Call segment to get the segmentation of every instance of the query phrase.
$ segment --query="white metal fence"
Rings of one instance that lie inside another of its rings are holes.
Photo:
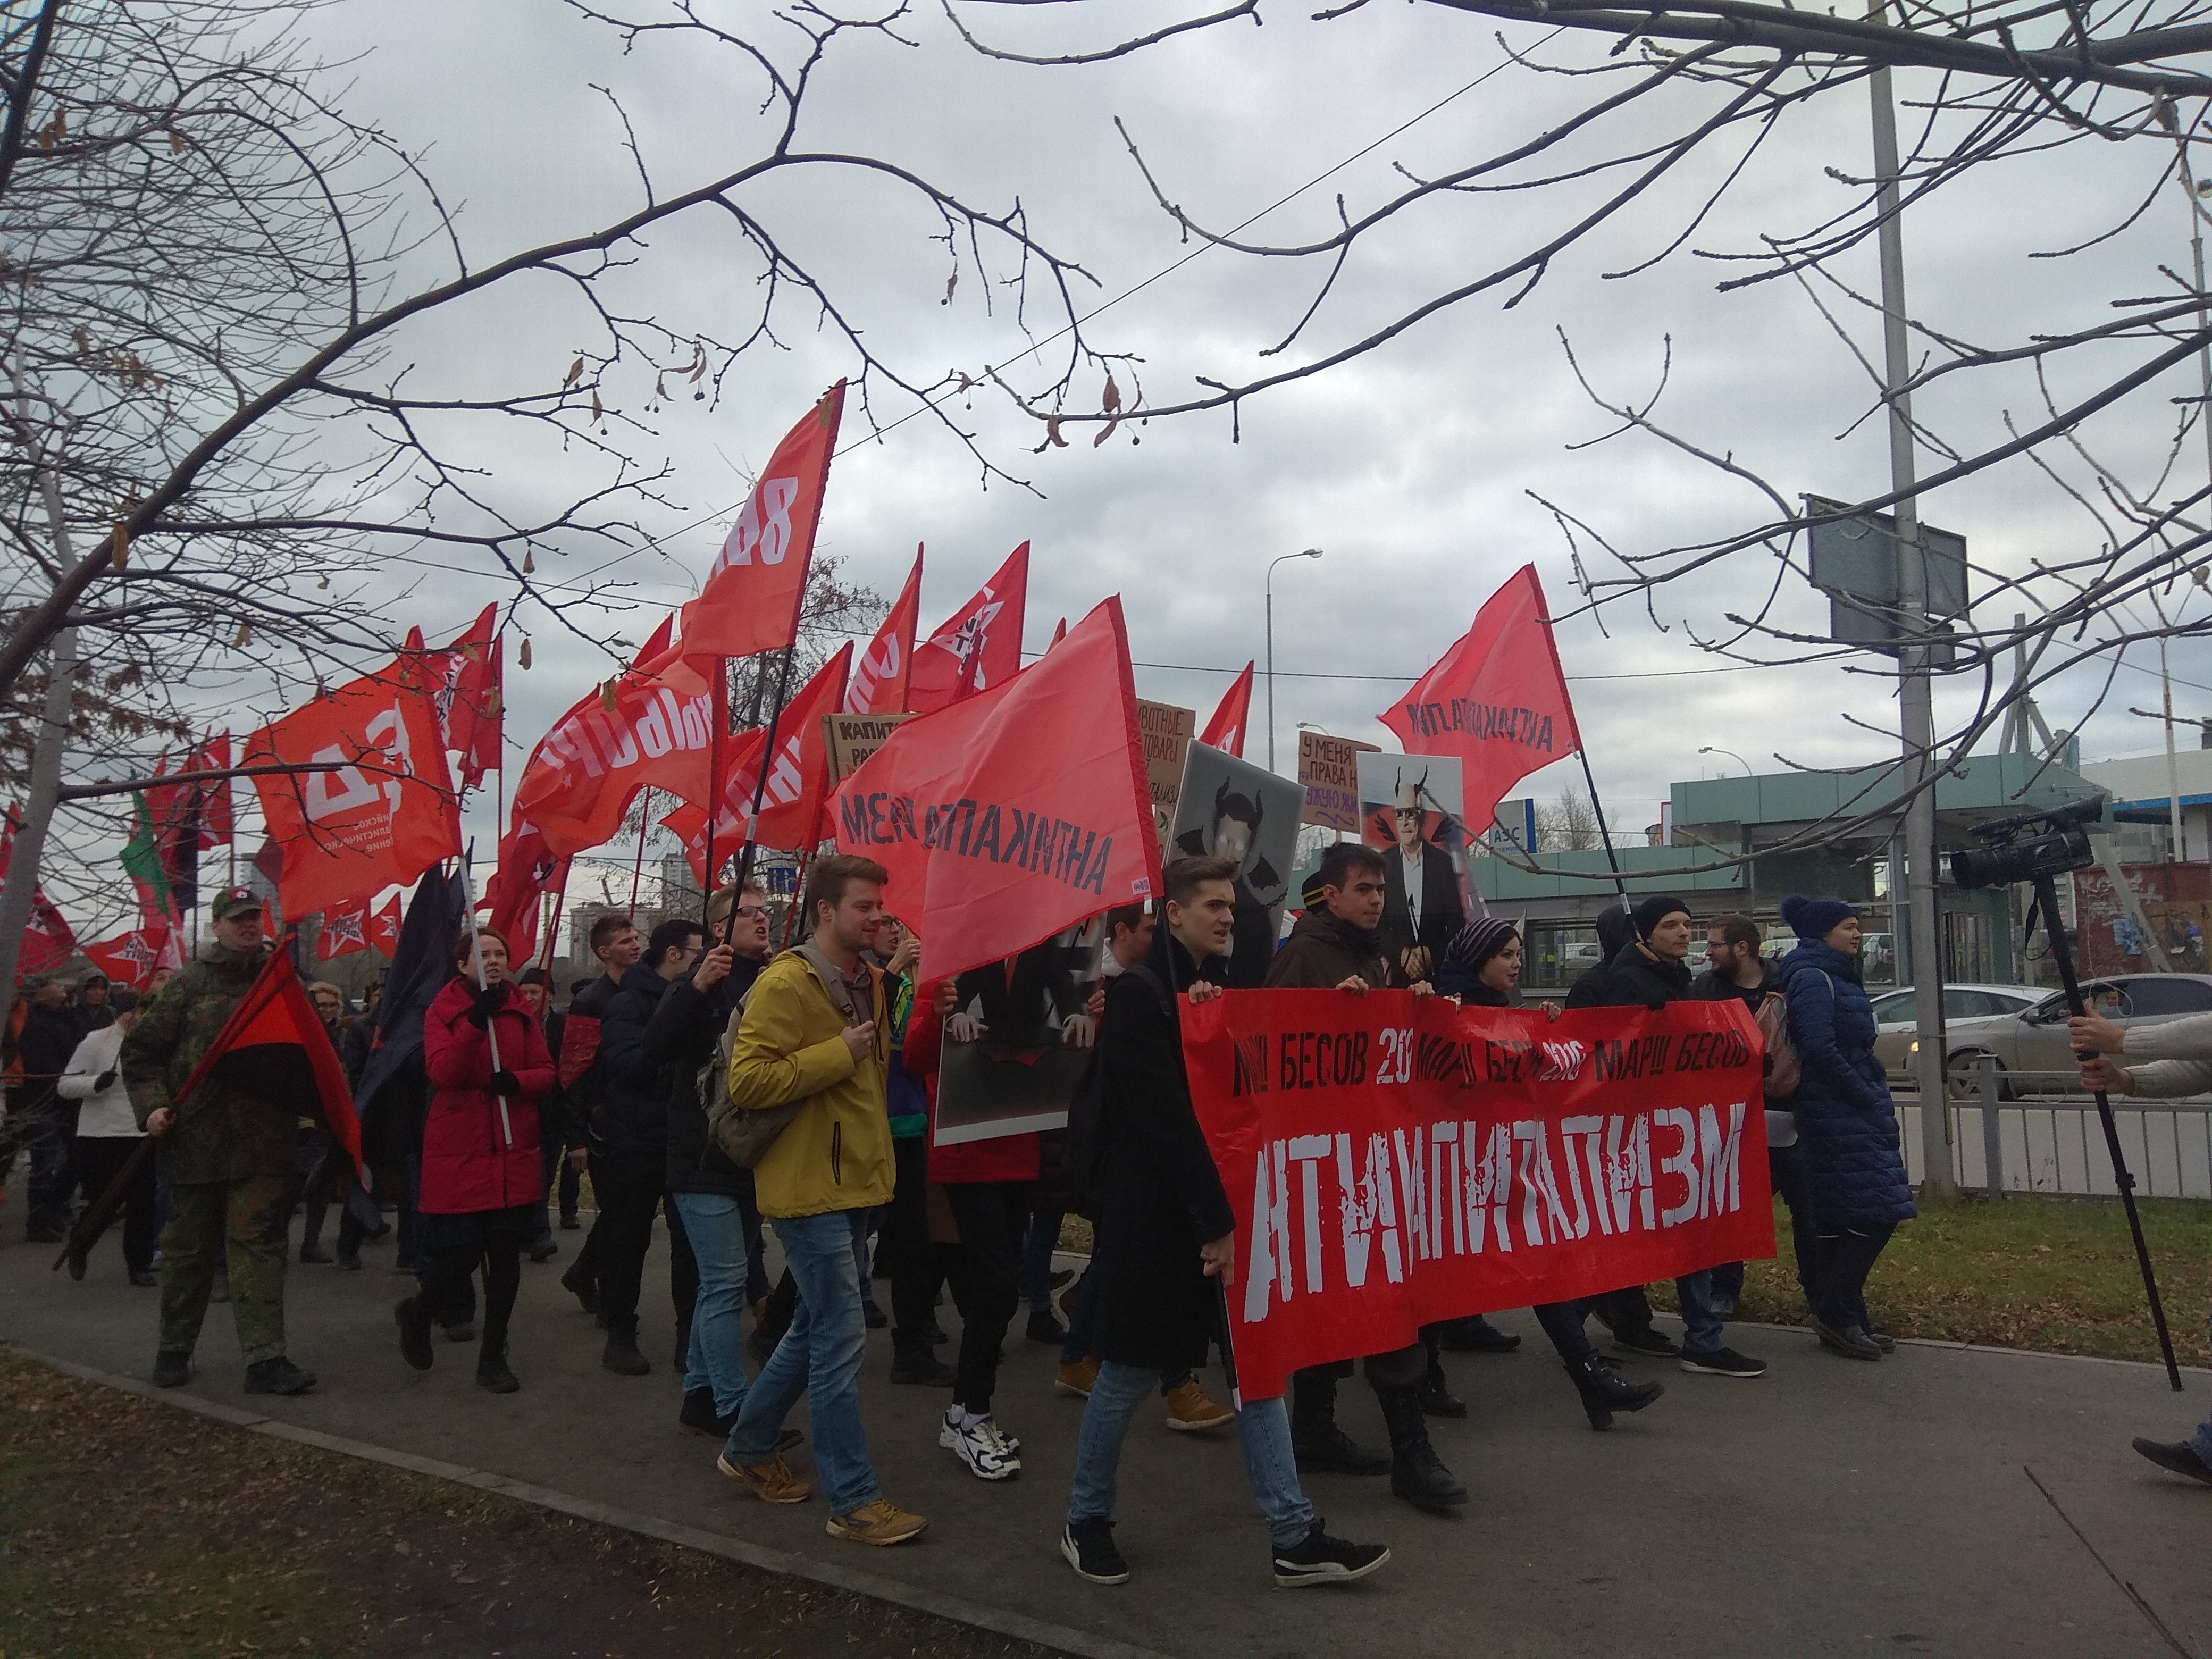
[[[2043,1087],[2053,1091],[2024,1099],[1997,1099],[1993,1115],[1976,1098],[1954,1099],[1948,1109],[1954,1179],[1966,1188],[2066,1195],[2118,1195],[2100,1118],[2092,1097],[2057,1090],[2075,1083],[2071,1075],[2011,1073],[2004,1078],[2013,1089]],[[2112,1107],[2122,1151],[2139,1197],[2212,1198],[2212,1096],[2167,1100],[2113,1099]],[[1911,1095],[1896,1098],[1909,1176],[1917,1184],[1923,1176],[1919,1102]]]

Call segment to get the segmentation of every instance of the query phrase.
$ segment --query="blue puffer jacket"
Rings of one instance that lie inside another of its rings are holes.
[[[1899,1146],[1899,1127],[1881,1062],[1872,1051],[1877,1026],[1860,978],[1859,961],[1818,940],[1802,940],[1779,964],[1790,1036],[1800,1061],[1801,1082],[1794,1103],[1801,1152],[1821,1228],[1900,1222],[1917,1214]]]
[[[641,962],[629,966],[602,1010],[597,1064],[603,1091],[593,1124],[597,1149],[607,1156],[661,1167],[665,1161],[670,1066],[648,1054],[645,1032],[669,984]]]

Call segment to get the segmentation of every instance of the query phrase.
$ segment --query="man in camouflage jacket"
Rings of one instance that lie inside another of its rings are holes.
[[[267,962],[261,899],[240,887],[219,892],[211,905],[214,939],[154,998],[121,1049],[121,1068],[139,1124],[158,1140],[158,1168],[170,1194],[170,1218],[161,1241],[160,1333],[153,1382],[179,1387],[191,1376],[191,1358],[210,1296],[219,1249],[227,1245],[228,1288],[239,1340],[247,1364],[247,1393],[299,1394],[314,1387],[316,1378],[285,1357],[283,1303],[298,1114],[222,1084],[205,1082],[180,1104],[174,1097]]]

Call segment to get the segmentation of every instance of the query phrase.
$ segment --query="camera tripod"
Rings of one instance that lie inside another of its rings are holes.
[[[2134,1196],[2135,1178],[2127,1167],[2108,1095],[2100,1090],[2094,1093],[2117,1186],[2122,1198],[2166,1373],[2175,1392],[2182,1389],[2174,1350]],[[2027,920],[2027,932],[2033,933],[2039,911],[2071,1015],[2080,1017],[2088,1013],[2059,913],[2053,874],[2036,874],[2033,882],[2034,902]]]

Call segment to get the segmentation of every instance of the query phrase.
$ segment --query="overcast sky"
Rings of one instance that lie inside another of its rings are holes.
[[[1609,395],[1647,397],[1671,340],[1674,376],[1660,413],[1682,434],[1797,492],[1861,498],[1887,489],[1887,451],[1863,373],[1798,289],[1780,283],[1721,295],[1728,267],[1698,254],[1813,226],[1852,198],[1826,171],[1869,172],[1866,96],[1850,89],[1794,114],[1685,246],[1634,276],[1605,279],[1664,250],[1742,149],[1730,139],[1558,262],[1517,308],[1481,295],[1423,323],[1368,358],[1245,404],[1236,442],[1226,414],[1191,416],[1035,456],[1036,426],[984,390],[956,410],[986,455],[1035,490],[994,480],[929,416],[868,444],[856,409],[831,476],[819,547],[889,599],[925,541],[924,626],[948,614],[1024,538],[1034,545],[1027,646],[1114,592],[1127,609],[1139,694],[1210,711],[1236,669],[1264,653],[1261,576],[1272,557],[1318,545],[1325,557],[1282,567],[1275,580],[1278,747],[1291,768],[1300,721],[1392,745],[1372,715],[1449,645],[1504,577],[1534,560],[1557,611],[1578,603],[1565,540],[1538,494],[1632,551],[1721,536],[1765,518],[1758,494],[1642,437],[1581,448],[1610,428],[1568,373],[1559,330]],[[1323,272],[1212,250],[1159,277],[1190,252],[1144,185],[1114,126],[1118,115],[1175,201],[1224,229],[1328,173],[1246,234],[1288,242],[1328,234],[1339,191],[1355,216],[1401,185],[1553,125],[1594,87],[1505,64],[1493,21],[1421,4],[1378,6],[1321,25],[1303,3],[1103,66],[1056,70],[988,63],[961,48],[938,9],[919,7],[898,26],[912,46],[864,36],[834,46],[810,101],[801,147],[884,157],[994,211],[1021,201],[1034,234],[1097,277],[1085,307],[1146,285],[1091,325],[1096,344],[1141,357],[1133,376],[1154,404],[1263,371]],[[760,81],[735,52],[691,38],[647,38],[626,56],[614,34],[550,0],[354,0],[313,22],[331,58],[354,58],[343,103],[424,155],[477,263],[633,209],[641,186],[600,83],[620,95],[657,189],[671,195],[758,154]],[[1889,759],[1896,714],[1882,683],[1830,665],[1721,672],[1692,640],[1764,598],[1775,568],[1757,552],[1658,598],[1563,623],[1558,641],[1609,813],[1632,831],[1654,818],[1669,781],[1735,767],[1724,747],[1760,769]],[[2153,185],[2164,158],[2153,146],[2092,143],[1994,170],[1907,222],[1908,283],[1916,313],[1983,343],[2104,320],[2113,296],[2168,291],[2157,266],[2189,258],[2183,204],[2162,202],[2132,232],[2070,261],[2026,258],[2103,229]],[[672,465],[664,549],[599,572],[620,604],[578,618],[597,650],[526,605],[536,666],[509,673],[508,749],[516,764],[550,719],[696,586],[756,465],[852,355],[799,304],[778,313],[780,346],[747,356],[715,407],[679,400],[625,441],[641,460]],[[915,379],[1008,363],[1020,350],[1008,288],[988,296],[971,267],[945,304],[946,255],[910,193],[823,168],[759,186],[744,204],[821,276],[883,357]],[[1361,247],[1289,362],[1320,355],[1519,251],[1592,199],[1579,187],[1512,196],[1446,197]],[[426,385],[485,392],[555,384],[574,353],[603,342],[574,297],[538,281],[416,329],[397,351]],[[719,216],[704,211],[653,233],[617,289],[627,310],[733,337],[757,305],[757,261]],[[2010,571],[2095,545],[2094,525],[2026,466],[1927,499],[1924,517],[1967,536],[1978,562]],[[1172,13],[1151,0],[964,10],[977,28],[1032,51],[1065,51]],[[2148,488],[2193,367],[2084,433],[2105,464]],[[557,505],[590,465],[499,432],[474,440],[503,503]],[[386,580],[416,582],[398,618],[439,639],[509,588],[473,566],[434,574],[394,562]],[[1923,400],[1923,414],[1962,445],[2040,417],[2025,374]],[[2156,703],[2155,676],[2127,669],[2086,738],[2092,757],[2156,748],[2157,726],[2116,710]],[[2179,711],[2212,713],[2212,662],[2195,641],[2173,649]],[[2075,723],[2099,684],[2083,673],[2045,697],[2052,725]],[[1824,625],[1826,603],[1792,578],[1778,614],[1808,632]],[[608,380],[608,402],[641,412],[652,374],[625,366]],[[1597,63],[1609,42],[1568,35],[1541,48],[1558,62]],[[766,5],[707,5],[733,27],[773,30]],[[1329,171],[1455,92],[1462,94],[1351,166]],[[471,833],[492,841],[489,802],[471,802]],[[1869,356],[1879,338],[1862,312],[1850,324]],[[1249,753],[1265,757],[1264,686]],[[1102,376],[1083,369],[1078,401],[1095,404]],[[2203,475],[2197,447],[2167,495]],[[1570,781],[1563,767],[1531,781],[1539,793]],[[1871,289],[1871,251],[1845,274]],[[1593,576],[1620,572],[1586,548]]]

